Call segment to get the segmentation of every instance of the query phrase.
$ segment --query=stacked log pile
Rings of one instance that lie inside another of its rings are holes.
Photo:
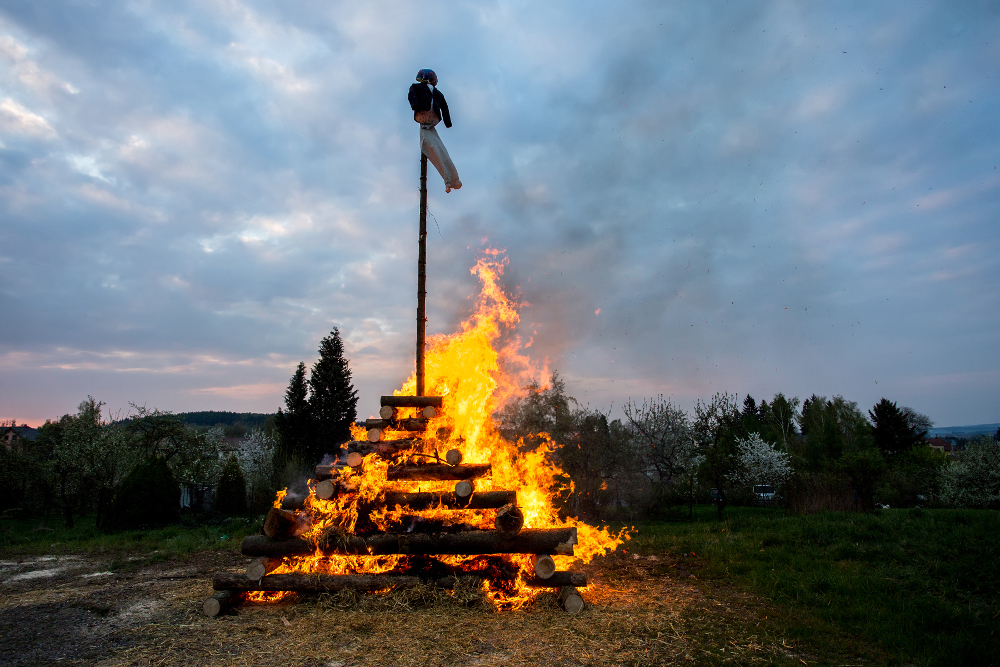
[[[524,514],[518,506],[516,492],[504,490],[475,491],[475,479],[491,474],[491,464],[463,464],[460,450],[452,448],[443,459],[436,457],[428,463],[389,465],[387,481],[456,481],[453,492],[385,492],[383,507],[400,507],[416,511],[438,507],[454,510],[497,509],[493,530],[468,529],[434,532],[377,532],[365,534],[345,534],[331,531],[315,539],[300,537],[309,527],[308,517],[301,510],[301,502],[290,501],[268,512],[261,535],[246,536],[242,543],[242,554],[255,558],[244,573],[216,573],[212,584],[217,593],[203,603],[204,614],[212,617],[242,602],[251,591],[323,592],[349,589],[370,592],[429,585],[451,590],[463,578],[513,583],[518,574],[514,571],[429,573],[335,574],[273,574],[286,559],[317,555],[408,555],[417,557],[438,555],[491,556],[510,554],[530,554],[534,575],[522,583],[532,588],[555,588],[561,605],[568,613],[579,613],[585,605],[577,589],[588,584],[585,573],[557,571],[552,555],[572,555],[577,539],[576,528],[524,529]],[[442,396],[382,396],[379,420],[366,420],[367,440],[346,443],[346,453],[337,463],[317,466],[312,484],[317,498],[325,500],[357,490],[341,480],[342,468],[361,466],[364,456],[375,454],[392,462],[396,455],[410,450],[423,438],[385,439],[387,431],[421,433],[442,407]],[[400,408],[419,409],[420,417],[399,418]],[[442,440],[450,434],[438,432]]]

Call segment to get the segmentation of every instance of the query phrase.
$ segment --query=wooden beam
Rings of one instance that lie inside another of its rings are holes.
[[[381,396],[380,405],[399,408],[404,407],[409,407],[422,408],[428,406],[438,408],[442,407],[443,401],[443,397],[439,396],[428,396],[421,395],[417,396]]]
[[[387,479],[391,481],[406,480],[465,480],[483,476],[491,472],[491,464],[470,464],[454,466],[434,464],[426,465],[409,465],[390,467],[387,472]]]
[[[325,554],[379,555],[403,554],[424,555],[442,554],[463,555],[501,554],[510,553],[541,554],[561,553],[557,550],[576,538],[576,528],[559,528],[555,529],[525,529],[513,538],[505,538],[496,531],[470,531],[455,533],[422,533],[392,534],[382,533],[363,537],[352,535],[343,536],[331,535],[315,544],[310,540],[299,537],[282,540],[275,540],[259,535],[246,536],[242,543],[242,554],[249,556],[281,557],[314,554],[317,550]]]

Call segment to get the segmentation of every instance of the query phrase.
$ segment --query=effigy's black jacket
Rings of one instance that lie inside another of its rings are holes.
[[[415,83],[410,86],[408,96],[408,100],[414,112],[432,110],[443,120],[445,127],[449,128],[452,127],[452,123],[447,103],[442,93],[435,88],[431,91],[426,84],[420,83]]]

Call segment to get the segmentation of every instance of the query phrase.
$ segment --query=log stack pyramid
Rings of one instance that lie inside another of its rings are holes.
[[[503,490],[475,491],[475,479],[491,474],[491,464],[463,464],[460,450],[452,449],[441,459],[436,456],[424,464],[389,464],[387,480],[455,480],[454,492],[385,492],[384,507],[400,506],[416,510],[439,506],[451,510],[496,509],[495,529],[452,532],[381,532],[362,536],[338,534],[315,541],[298,536],[310,519],[291,504],[269,510],[261,535],[246,536],[242,543],[242,553],[253,558],[244,573],[216,572],[213,581],[214,595],[204,602],[203,611],[210,618],[242,602],[250,591],[324,592],[349,589],[369,592],[428,585],[452,590],[463,576],[484,578],[488,575],[454,571],[446,575],[415,575],[404,573],[361,574],[272,574],[287,559],[317,554],[380,555],[469,555],[531,554],[534,573],[525,583],[528,587],[556,589],[561,607],[573,615],[585,607],[577,587],[588,585],[585,573],[556,570],[552,555],[573,555],[577,528],[523,529],[524,516],[517,504],[517,492]],[[386,431],[408,431],[420,436],[443,403],[441,396],[382,396],[380,418],[366,420],[367,440],[346,442],[346,454],[334,464],[317,466],[312,484],[317,498],[327,500],[355,490],[338,481],[338,468],[361,466],[364,457],[371,454],[390,460],[414,446],[416,439],[384,440]],[[399,408],[415,408],[421,410],[421,418],[397,418]],[[490,574],[492,580],[502,575],[512,580],[518,575],[512,570],[505,575]]]

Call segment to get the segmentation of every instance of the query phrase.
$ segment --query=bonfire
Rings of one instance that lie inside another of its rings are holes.
[[[271,602],[297,592],[351,590],[381,593],[403,587],[432,586],[454,592],[472,587],[500,609],[518,609],[544,590],[557,590],[562,607],[574,614],[584,607],[581,591],[589,585],[585,574],[569,570],[575,562],[585,563],[618,547],[627,537],[559,513],[559,504],[572,490],[572,481],[561,470],[556,446],[545,433],[514,442],[501,436],[492,415],[521,393],[527,381],[545,373],[526,356],[516,330],[519,308],[499,284],[507,260],[498,251],[488,251],[471,270],[482,284],[471,315],[454,334],[429,337],[424,361],[427,395],[418,395],[416,373],[390,396],[382,396],[379,417],[352,429],[352,439],[333,462],[318,465],[305,497],[296,498],[281,490],[264,522],[264,535],[248,536],[242,544],[243,554],[256,557],[243,574],[217,573],[213,585],[220,592],[205,602],[205,612],[212,617],[228,606],[244,601]]]

